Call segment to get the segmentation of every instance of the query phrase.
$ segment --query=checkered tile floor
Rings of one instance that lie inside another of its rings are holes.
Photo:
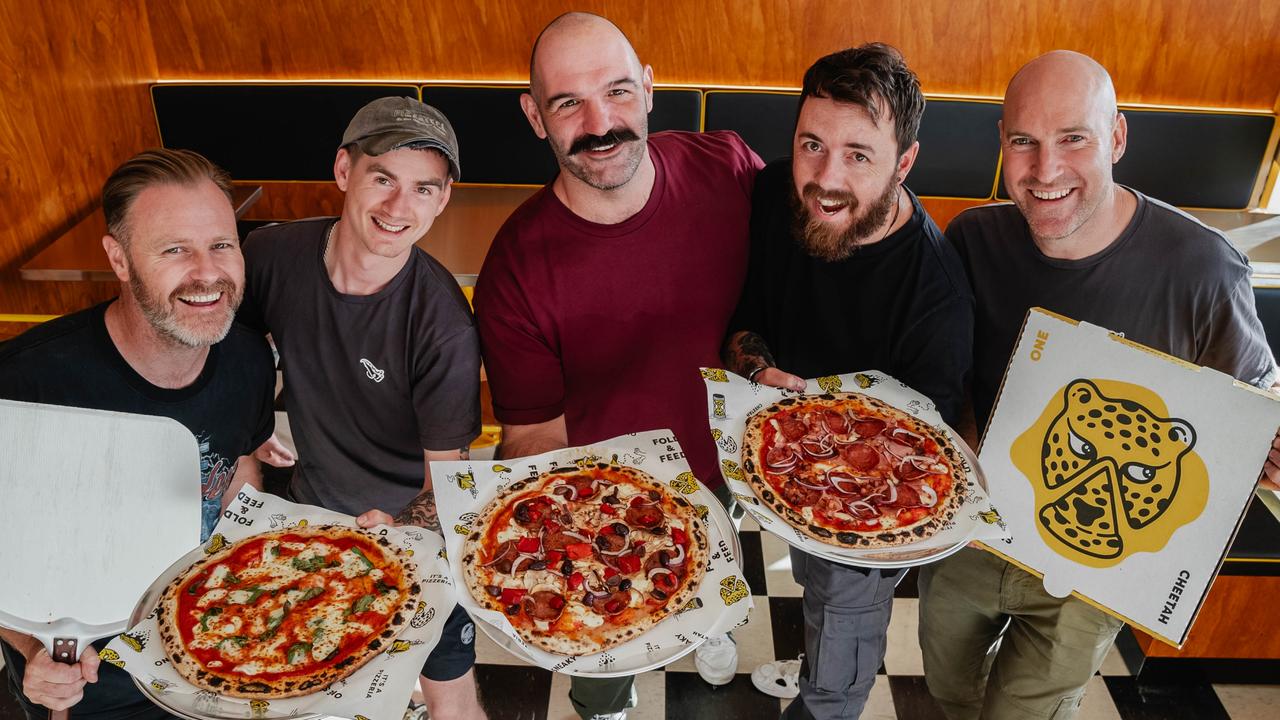
[[[802,646],[803,628],[800,600],[802,589],[791,580],[787,546],[746,519],[741,534],[745,574],[753,589],[755,606],[748,624],[735,631],[740,654],[739,675],[728,685],[712,689],[696,675],[691,654],[664,669],[638,675],[639,706],[629,713],[630,720],[776,719],[785,704],[754,689],[748,674],[755,665],[777,658],[795,658]],[[1139,685],[1130,675],[1118,653],[1114,650],[1088,688],[1079,720],[1258,720],[1275,717],[1280,703],[1280,677],[1271,685],[1214,685],[1207,682],[1182,682],[1166,685]],[[925,687],[917,638],[917,597],[914,572],[907,575],[898,588],[884,665],[862,718],[870,720],[943,720]],[[491,720],[573,720],[577,717],[567,700],[568,677],[524,665],[487,639],[483,633],[477,633],[478,675],[483,701]],[[6,691],[0,691],[0,720],[26,720]]]
[[[740,652],[739,674],[729,685],[712,689],[697,676],[691,654],[664,669],[638,675],[639,706],[629,713],[629,720],[776,719],[786,703],[755,690],[748,675],[755,665],[777,658],[795,658],[802,648],[803,626],[800,598],[803,589],[791,579],[787,544],[761,531],[749,518],[744,521],[741,536],[745,574],[753,590],[755,605],[748,624],[734,632]],[[1275,685],[1240,685],[1180,684],[1167,686],[1137,685],[1117,652],[1113,650],[1098,676],[1091,680],[1079,720],[1251,720],[1274,717],[1280,702],[1280,677]],[[884,665],[862,718],[869,720],[943,720],[925,687],[917,636],[917,593],[913,571],[898,587]],[[491,720],[573,720],[577,717],[567,700],[568,678],[523,665],[478,632],[478,674],[483,698]]]

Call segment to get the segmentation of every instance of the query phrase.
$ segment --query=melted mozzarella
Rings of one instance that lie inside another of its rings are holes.
[[[229,565],[219,564],[212,569],[209,579],[205,582],[205,587],[210,589],[219,588],[225,580],[230,571]]]
[[[215,589],[207,592],[202,596],[199,599],[196,603],[197,607],[206,607],[212,603],[222,599],[229,593],[224,589]]]
[[[339,569],[341,573],[345,578],[350,579],[364,575],[368,573],[370,569],[368,564],[357,553],[350,549],[343,551],[339,557],[341,564]]]
[[[568,604],[565,611],[570,613],[574,622],[581,625],[592,628],[601,626],[604,622],[604,618],[580,603],[573,602]]]

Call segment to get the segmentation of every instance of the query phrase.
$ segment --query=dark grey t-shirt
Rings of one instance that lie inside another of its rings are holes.
[[[424,475],[423,450],[450,450],[467,446],[479,433],[479,348],[473,318],[466,300],[451,273],[416,246],[404,268],[379,293],[363,296],[341,294],[333,287],[322,261],[325,238],[335,218],[319,218],[260,228],[245,238],[246,294],[239,320],[271,335],[281,356],[287,410],[299,456],[290,491],[297,500],[354,515],[376,507],[395,515],[422,490]]]
[[[970,209],[956,217],[945,231],[964,261],[976,298],[973,380],[974,407],[979,430],[984,429],[1027,310],[1036,306],[1124,334],[1127,338],[1194,363],[1214,368],[1256,386],[1268,386],[1275,380],[1275,362],[1256,314],[1246,258],[1220,233],[1172,207],[1133,191],[1138,201],[1132,221],[1109,247],[1085,259],[1061,260],[1044,256],[1034,244],[1024,218],[1012,203]]]

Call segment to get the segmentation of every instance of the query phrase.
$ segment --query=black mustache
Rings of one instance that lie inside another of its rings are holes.
[[[586,135],[574,140],[568,151],[568,155],[574,155],[586,151],[590,151],[620,143],[639,140],[639,136],[631,129],[623,127],[615,129],[603,135]]]

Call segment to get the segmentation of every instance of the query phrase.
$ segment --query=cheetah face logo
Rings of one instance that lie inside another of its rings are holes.
[[[1197,438],[1193,426],[1181,419],[1166,416],[1162,399],[1143,387],[1115,381],[1076,379],[1055,396],[1036,424],[1016,440],[1011,452],[1015,465],[1030,479],[1035,494],[1037,528],[1047,545],[1063,556],[1093,567],[1110,567],[1136,551],[1154,551],[1163,547],[1176,529],[1198,517],[1207,499],[1207,472],[1201,459],[1193,450]]]
[[[701,368],[700,371],[703,378],[713,382],[728,382],[728,377],[726,372],[724,369],[712,368]]]
[[[730,606],[748,597],[750,593],[749,589],[744,580],[736,576],[730,576],[720,581],[720,595],[726,606]]]
[[[817,378],[817,382],[820,389],[828,393],[832,393],[839,392],[842,388],[842,379],[838,376],[833,375],[831,376],[825,376]]]
[[[685,471],[681,473],[674,479],[668,483],[672,488],[683,494],[691,494],[697,490],[697,482],[692,472]]]

